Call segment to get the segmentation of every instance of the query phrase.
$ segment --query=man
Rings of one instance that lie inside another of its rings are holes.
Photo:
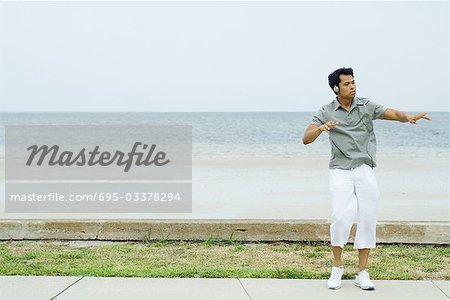
[[[373,120],[377,119],[392,120],[414,124],[420,119],[431,120],[425,113],[411,116],[403,112],[388,108],[373,102],[366,98],[356,97],[356,87],[352,68],[341,68],[331,73],[328,77],[329,86],[337,96],[333,101],[323,106],[313,117],[312,123],[305,130],[303,140],[304,145],[311,143],[323,132],[328,133],[331,146],[331,156],[329,165],[332,212],[330,229],[331,245],[334,259],[330,277],[327,283],[330,289],[338,289],[341,285],[341,279],[344,272],[341,256],[344,245],[348,242],[351,227],[355,216],[357,216],[357,229],[353,248],[359,250],[359,271],[354,284],[365,290],[374,290],[374,286],[370,279],[367,266],[370,249],[375,248],[376,244],[376,223],[379,194],[377,182],[373,169],[376,165],[376,141],[373,129]]]

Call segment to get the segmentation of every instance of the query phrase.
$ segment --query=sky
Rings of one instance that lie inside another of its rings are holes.
[[[401,111],[450,111],[449,53],[449,5],[448,1],[432,2],[267,2],[187,2],[36,2],[2,1],[0,5],[0,111],[120,112],[137,111],[221,112],[232,111],[314,111],[334,99],[334,95],[327,82],[327,75],[341,66],[354,68],[358,96],[366,97],[375,102]]]

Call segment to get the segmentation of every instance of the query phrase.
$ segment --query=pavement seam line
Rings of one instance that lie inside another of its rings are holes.
[[[243,284],[242,283],[239,278],[237,278],[239,283],[240,283],[241,287],[242,287],[249,298],[251,300],[252,300],[252,299],[248,292],[245,288]]]
[[[450,296],[445,293],[433,280],[430,280],[433,284],[434,285],[448,298],[450,299]]]
[[[85,277],[86,276],[83,276],[81,277],[71,284],[58,293],[58,294],[51,298],[49,299],[51,300],[55,299],[64,292],[75,284],[77,283]]]

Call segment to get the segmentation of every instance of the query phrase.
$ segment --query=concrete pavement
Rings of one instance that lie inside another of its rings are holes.
[[[331,299],[336,300],[343,299],[347,300],[356,299],[384,299],[413,300],[424,299],[428,300],[449,299],[450,291],[450,281],[433,281],[375,280],[376,291],[364,291],[355,286],[352,280],[344,280],[341,288],[337,290],[329,290],[326,286],[326,280],[270,279],[236,278],[136,278],[101,277],[20,276],[0,276],[0,299],[17,300],[31,299],[35,300],[44,299],[78,299],[112,299],[159,299],[172,299],[176,300],[189,299],[199,300],[204,299],[219,300],[223,299],[244,300],[258,300],[319,299],[324,300]]]

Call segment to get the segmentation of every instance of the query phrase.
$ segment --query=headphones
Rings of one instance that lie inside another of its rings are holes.
[[[335,93],[339,93],[339,87],[335,85],[333,88],[333,90]]]

